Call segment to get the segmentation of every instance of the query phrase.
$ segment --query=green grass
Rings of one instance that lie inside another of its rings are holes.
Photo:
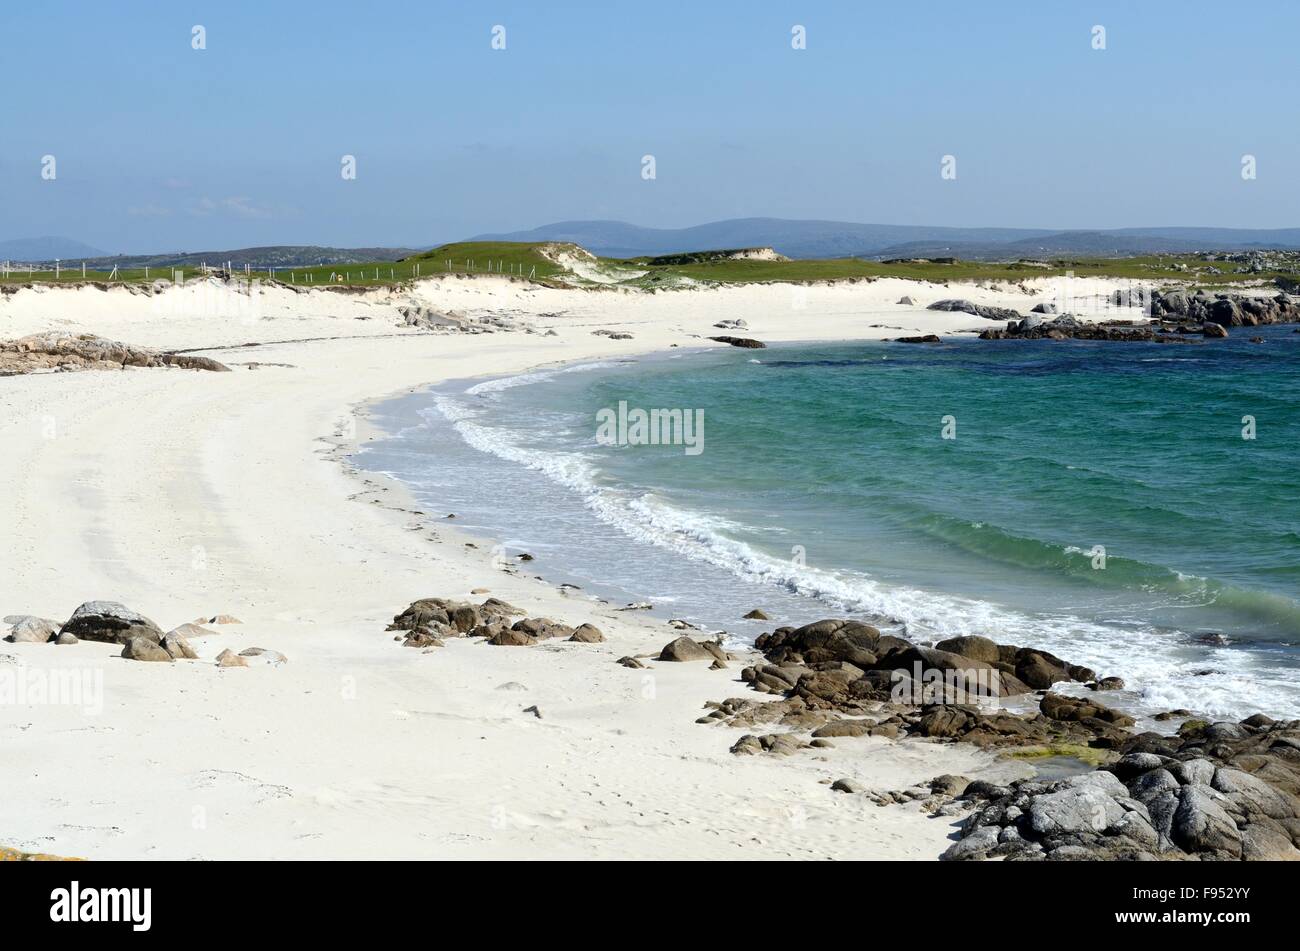
[[[883,278],[898,278],[939,283],[989,281],[1013,283],[1038,277],[1058,277],[1071,272],[1077,277],[1101,277],[1156,282],[1195,282],[1198,286],[1217,287],[1248,280],[1272,281],[1280,272],[1246,273],[1244,266],[1223,262],[1208,262],[1196,256],[1164,256],[1109,259],[1078,259],[1028,263],[959,261],[949,264],[926,262],[885,263],[858,259],[772,261],[730,260],[660,266],[649,265],[649,258],[632,259],[618,263],[650,270],[648,276],[635,283],[652,284],[683,277],[697,281],[723,283],[788,283]],[[1211,265],[1223,272],[1217,276],[1208,272]]]
[[[1248,280],[1270,283],[1278,276],[1296,277],[1284,272],[1248,273],[1242,264],[1209,261],[1199,255],[1168,255],[1111,259],[1064,259],[1041,263],[958,261],[946,264],[927,261],[887,263],[856,259],[772,261],[719,259],[707,253],[669,257],[676,263],[654,264],[652,258],[604,259],[597,261],[608,274],[626,273],[623,285],[644,288],[671,287],[685,280],[709,284],[792,283],[898,278],[938,283],[987,282],[1013,283],[1038,277],[1059,277],[1071,272],[1077,277],[1100,277],[1163,284],[1178,282],[1215,290]],[[541,243],[487,242],[459,242],[393,262],[333,265],[253,271],[246,276],[262,281],[272,280],[294,285],[319,286],[338,285],[363,287],[402,284],[416,278],[449,273],[512,276],[550,284],[583,282],[543,255]],[[64,269],[58,279],[52,272],[35,272],[29,277],[25,269],[0,278],[5,283],[75,284],[83,281],[80,265]],[[135,283],[172,278],[171,268],[120,270],[115,282]],[[109,283],[109,272],[86,271],[85,281]],[[197,268],[182,269],[186,280],[202,274]],[[242,280],[246,273],[236,269],[235,277]]]
[[[549,283],[567,273],[540,253],[541,244],[464,242],[446,245],[399,261],[357,264],[337,264],[306,267],[251,270],[235,269],[234,276],[237,280],[251,279],[307,286],[383,286],[404,283],[418,277],[428,277],[448,273],[513,275]],[[25,267],[0,278],[1,283],[77,284],[83,281],[83,273],[79,264],[63,267],[57,279],[53,271],[35,271],[29,276]],[[121,269],[111,283],[141,283],[172,279],[172,268]],[[84,280],[88,282],[110,283],[110,271],[86,270]],[[186,280],[203,275],[199,268],[180,268]],[[209,266],[217,267],[219,262],[212,261]]]
[[[1097,767],[1108,764],[1118,758],[1116,754],[1110,751],[1076,744],[1059,743],[1042,746],[1035,746],[1005,749],[1000,754],[1010,759],[1029,760],[1054,757],[1069,757],[1080,761],[1090,766]]]
[[[455,271],[466,273],[494,273],[527,277],[531,274],[534,278],[545,281],[566,276],[567,272],[543,255],[540,249],[547,245],[540,243],[495,242],[462,242],[444,245],[410,259],[426,262],[424,273]]]

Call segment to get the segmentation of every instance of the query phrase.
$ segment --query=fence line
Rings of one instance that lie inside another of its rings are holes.
[[[462,263],[450,258],[443,260],[446,273],[496,274],[525,278],[525,263],[488,258],[485,262],[467,257]],[[42,275],[48,275],[56,281],[65,281],[71,276],[61,259],[55,259],[52,265],[21,264],[8,260],[0,262],[0,277],[12,278],[24,272],[29,279],[40,279]],[[120,264],[113,264],[111,270],[91,271],[86,261],[81,261],[79,269],[79,280],[96,279],[115,281],[130,279]],[[388,281],[395,282],[420,279],[423,275],[423,261],[411,261],[406,264],[402,278],[396,277],[400,265],[390,265]],[[265,269],[267,281],[283,280],[283,269],[273,265],[258,265],[245,261],[243,268],[245,278],[251,281],[253,272]],[[203,262],[195,268],[200,274],[233,277],[236,272],[232,261],[227,260],[224,268],[214,268]],[[358,281],[381,281],[383,268],[375,264],[372,271],[363,266],[356,276]],[[353,282],[353,273],[349,270],[331,272],[330,282]],[[304,268],[304,284],[315,284],[314,270],[329,266],[317,265]],[[130,271],[142,272],[145,282],[150,280],[151,270],[148,265]],[[536,264],[527,269],[527,279],[536,279]],[[290,284],[297,284],[296,268],[289,268]],[[172,265],[169,277],[173,279],[181,270]]]

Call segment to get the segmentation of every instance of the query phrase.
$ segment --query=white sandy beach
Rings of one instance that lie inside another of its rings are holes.
[[[92,287],[20,291],[0,296],[0,340],[58,328],[161,349],[196,349],[233,367],[228,375],[168,369],[43,374],[1,379],[0,615],[31,614],[63,621],[85,600],[121,601],[168,629],[203,616],[230,614],[242,620],[194,643],[204,659],[167,665],[126,661],[112,644],[0,644],[0,665],[33,671],[102,670],[103,711],[64,705],[0,705],[7,796],[0,845],[86,858],[936,858],[949,843],[954,821],[830,792],[828,781],[850,776],[869,789],[897,790],[945,773],[1004,778],[1027,770],[964,747],[863,738],[785,758],[731,755],[736,730],[695,724],[706,701],[753,695],[731,670],[649,661],[647,671],[623,668],[617,657],[655,653],[678,633],[661,622],[566,594],[526,573],[494,569],[486,542],[473,549],[436,511],[418,516],[399,488],[361,480],[343,464],[346,447],[367,434],[354,415],[364,404],[439,380],[519,372],[542,364],[705,345],[716,321],[743,317],[746,335],[766,341],[862,339],[982,330],[986,319],[923,310],[933,300],[955,296],[1024,310],[1055,293],[1050,282],[1000,290],[887,281],[805,287],[759,286],[650,293],[549,289],[519,281],[480,277],[425,280],[414,291],[349,294],[266,288],[251,306],[197,282],[157,297]],[[429,653],[401,647],[384,626],[420,597],[469,598],[476,587],[539,615],[601,627],[609,641],[502,650],[462,638]],[[437,334],[401,327],[395,307],[412,301],[442,310],[511,316],[538,333]],[[283,666],[220,670],[210,659],[226,646],[275,648],[290,658]],[[1098,303],[1108,284],[1079,281],[1074,292]],[[592,335],[598,328],[632,333],[630,341]]]

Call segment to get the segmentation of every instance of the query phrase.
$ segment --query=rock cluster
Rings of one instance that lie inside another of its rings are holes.
[[[1020,715],[969,704],[927,704],[918,713],[906,712],[901,715],[903,733],[910,735],[967,742],[980,747],[1026,746],[1056,748],[1090,748],[1102,750],[1117,750],[1128,740],[1134,719],[1095,701],[1047,693],[1040,700],[1038,713]]]
[[[175,367],[187,369],[228,372],[230,368],[212,359],[190,355],[158,352],[125,344],[88,334],[73,334],[51,331],[0,343],[0,376],[16,375],[45,370],[115,370],[130,367]]]
[[[1177,337],[1161,337],[1150,325],[1139,325],[1131,321],[1085,322],[1068,313],[1047,321],[1033,313],[1021,319],[1009,321],[1005,327],[986,330],[979,334],[979,339],[986,340],[1019,339],[1047,339],[1054,340],[1079,339],[1130,342],[1177,342]]]
[[[740,348],[761,349],[766,348],[766,344],[755,339],[738,337],[725,335],[719,336],[712,336],[708,338],[709,340],[726,344],[731,346]]]
[[[1011,859],[1116,859],[1195,858],[1205,860],[1300,860],[1300,721],[1277,722],[1258,714],[1239,723],[1187,724],[1176,738],[1146,733],[1131,737],[1121,748],[1125,755],[1101,770],[1057,782],[1020,781],[1005,787],[976,782],[967,789],[964,798],[977,806],[966,820],[961,837],[942,857],[955,860],[1005,856]]]
[[[489,315],[482,318],[473,318],[455,311],[440,312],[418,304],[398,306],[398,313],[404,325],[430,331],[473,333],[489,333],[499,330],[511,330],[518,329],[516,323],[510,319],[493,315]]]
[[[1039,307],[1023,318],[1009,320],[1005,327],[986,330],[979,335],[984,340],[1019,339],[1078,339],[1135,342],[1186,343],[1192,338],[1225,338],[1229,336],[1227,328],[1300,322],[1300,302],[1284,292],[1269,298],[1221,294],[1212,296],[1201,290],[1194,294],[1178,291],[1166,294],[1159,291],[1115,291],[1111,302],[1123,306],[1143,306],[1152,319],[1141,323],[1128,320],[1085,322],[1068,313],[1045,321],[1039,314],[1055,313],[1055,306],[1039,311]]]
[[[2,620],[12,628],[7,639],[13,642],[33,642],[69,645],[84,641],[121,645],[121,657],[132,661],[169,663],[178,660],[194,660],[200,657],[190,643],[190,638],[206,636],[214,633],[194,623],[186,623],[166,633],[152,620],[120,603],[104,601],[92,601],[81,604],[64,624],[26,615],[10,615]],[[282,653],[253,646],[236,655],[227,649],[217,660],[218,666],[248,666],[252,664],[280,664],[288,660]],[[217,615],[211,623],[239,623],[235,619],[226,615]],[[240,658],[239,662],[222,661],[227,656]]]
[[[1150,315],[1156,319],[1166,321],[1191,321],[1196,327],[1208,322],[1225,327],[1237,327],[1300,322],[1300,301],[1286,293],[1280,293],[1270,298],[1241,295],[1217,294],[1212,296],[1202,290],[1192,295],[1180,290],[1168,294],[1153,290],[1150,295]]]
[[[1096,679],[1094,671],[1068,662],[1045,651],[999,644],[978,635],[943,640],[931,648],[917,646],[858,621],[829,619],[796,628],[784,627],[759,637],[754,644],[770,662],[741,676],[766,692],[788,692],[766,677],[775,677],[782,683],[794,677],[794,693],[835,705],[848,697],[883,700],[905,697],[915,703],[942,701],[949,702],[1020,695],[1064,681],[1088,682]]]
[[[767,662],[743,668],[740,678],[757,692],[783,697],[775,703],[736,698],[706,705],[711,711],[698,722],[769,731],[755,735],[758,746],[744,738],[732,748],[737,753],[770,752],[763,737],[810,730],[813,744],[838,737],[877,736],[892,738],[915,736],[993,746],[1089,747],[1114,751],[1128,739],[1133,720],[1090,697],[1083,699],[1052,693],[1049,688],[1058,683],[1083,683],[1095,689],[1115,688],[1116,678],[1098,679],[1093,671],[1041,650],[1000,644],[980,636],[952,638],[924,648],[859,621],[830,619],[796,628],[784,627],[758,638],[755,645]],[[1002,710],[1000,700],[1043,690],[1038,711],[1019,714]],[[782,752],[800,748],[783,744]]]
[[[496,598],[488,598],[479,605],[442,598],[426,598],[414,602],[394,618],[387,631],[407,632],[397,637],[406,647],[431,648],[444,646],[446,639],[456,637],[482,637],[491,646],[533,646],[547,639],[563,639],[580,643],[599,643],[605,640],[603,633],[592,624],[585,623],[575,628],[548,618],[526,618],[522,610]]]

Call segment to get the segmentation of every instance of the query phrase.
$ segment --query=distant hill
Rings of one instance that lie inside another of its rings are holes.
[[[721,221],[682,229],[652,229],[616,221],[565,221],[522,232],[476,236],[474,241],[572,241],[602,256],[626,258],[741,247],[768,246],[789,257],[802,259],[852,257],[880,258],[954,256],[971,260],[1007,260],[1062,256],[1129,256],[1209,250],[1245,250],[1253,248],[1300,248],[1300,229],[1237,229],[1182,227],[1131,228],[1100,231],[1064,231],[1045,229],[969,228],[870,224],[815,220],[752,218]]]
[[[106,252],[71,239],[53,236],[42,237],[0,241],[0,260],[19,262],[34,262],[51,261],[56,259],[87,258],[103,256]]]
[[[975,241],[1004,242],[1050,234],[1051,230],[992,228],[956,228],[768,218],[751,218],[720,221],[681,229],[653,229],[616,221],[573,221],[554,223],[529,231],[477,236],[474,241],[570,241],[605,257],[636,257],[733,248],[772,247],[778,252],[794,258],[830,258],[869,255],[884,248],[908,241]]]
[[[255,269],[294,267],[337,264],[394,261],[418,253],[417,249],[380,247],[345,249],[315,246],[269,246],[232,250],[220,250],[196,252],[177,252],[141,255],[86,257],[85,262],[92,270],[110,270],[114,266],[126,269],[180,267],[194,267],[205,263],[210,266],[223,266],[229,261],[236,269],[248,264]]]
[[[881,258],[952,256],[968,260],[1040,259],[1066,256],[1085,257],[1125,257],[1158,254],[1192,253],[1202,251],[1227,251],[1265,248],[1286,249],[1300,247],[1300,231],[1289,229],[1266,233],[1252,232],[1237,235],[1224,229],[1185,229],[1188,233],[1207,232],[1207,237],[1200,239],[1172,234],[1165,236],[1135,231],[1063,232],[1002,243],[978,242],[911,242],[886,248],[869,256]],[[1184,229],[1166,229],[1172,232]]]

